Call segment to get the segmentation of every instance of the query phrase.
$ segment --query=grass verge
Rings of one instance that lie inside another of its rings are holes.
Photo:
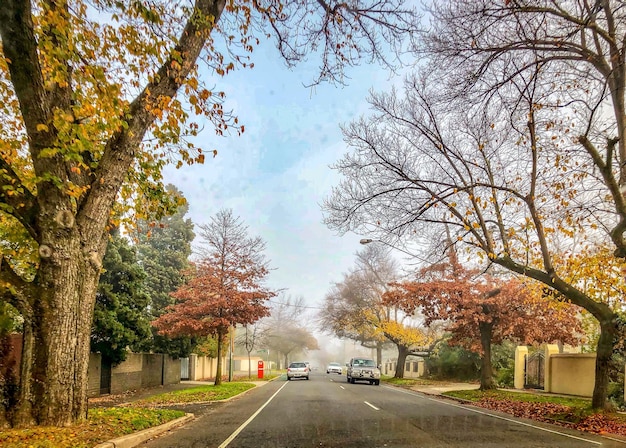
[[[380,381],[390,384],[398,386],[411,388],[411,386],[428,385],[438,384],[442,384],[441,382],[425,379],[420,378],[416,379],[412,378],[403,378],[387,377],[383,376]]]
[[[89,417],[87,421],[81,424],[66,428],[48,427],[39,427],[27,429],[20,429],[0,430],[0,445],[4,448],[91,448],[99,443],[128,434],[165,423],[185,415],[182,411],[159,409],[105,408],[98,408],[89,410]]]
[[[255,387],[254,383],[240,382],[232,382],[230,383],[223,383],[218,386],[213,385],[201,386],[180,390],[174,391],[152,396],[148,398],[139,400],[132,403],[131,407],[161,406],[174,404],[223,400],[235,396]]]

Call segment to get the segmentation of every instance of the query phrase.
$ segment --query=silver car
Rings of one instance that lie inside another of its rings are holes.
[[[353,384],[357,381],[367,381],[371,384],[380,385],[380,370],[377,366],[375,360],[364,358],[352,358],[348,364],[347,362],[347,381]]]
[[[294,378],[304,378],[309,381],[309,368],[305,362],[291,362],[287,370],[287,380],[290,380]]]

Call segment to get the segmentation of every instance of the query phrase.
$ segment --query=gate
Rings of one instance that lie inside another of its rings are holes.
[[[525,379],[524,386],[525,388],[540,389],[544,389],[545,356],[543,351],[538,351],[530,355],[525,355]]]
[[[100,390],[99,394],[102,395],[111,394],[111,363],[102,359],[101,364]]]
[[[180,379],[183,380],[188,380],[190,379],[189,374],[189,358],[180,358],[181,364],[181,372]]]

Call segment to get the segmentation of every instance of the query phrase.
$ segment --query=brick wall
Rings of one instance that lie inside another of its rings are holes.
[[[164,384],[175,384],[180,382],[180,359],[174,359],[168,355],[156,354],[144,354],[128,353],[127,360],[112,368],[111,373],[111,394],[118,394],[126,391],[158,386]],[[91,353],[89,363],[88,394],[91,398],[100,394],[101,371],[101,358],[100,354]]]

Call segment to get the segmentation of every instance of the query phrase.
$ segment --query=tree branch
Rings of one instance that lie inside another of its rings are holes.
[[[32,301],[35,296],[35,292],[36,286],[31,283],[26,281],[16,273],[2,255],[0,255],[0,300],[4,300],[13,306],[25,317],[32,315]]]
[[[10,165],[0,156],[0,201],[8,206],[1,209],[14,217],[19,221],[28,232],[34,240],[38,241],[38,230],[36,226],[36,218],[38,211],[38,206],[35,196],[26,188]]]
[[[220,18],[226,0],[197,0],[193,11],[182,33],[177,45],[173,48],[167,61],[162,65],[153,78],[130,105],[126,115],[127,126],[119,130],[107,143],[98,167],[94,174],[94,181],[77,217],[77,222],[84,234],[89,234],[93,227],[103,227],[104,223],[98,216],[112,204],[136,155],[136,151],[156,117],[150,109],[162,100],[174,97],[182,84],[193,68],[212,30]]]

